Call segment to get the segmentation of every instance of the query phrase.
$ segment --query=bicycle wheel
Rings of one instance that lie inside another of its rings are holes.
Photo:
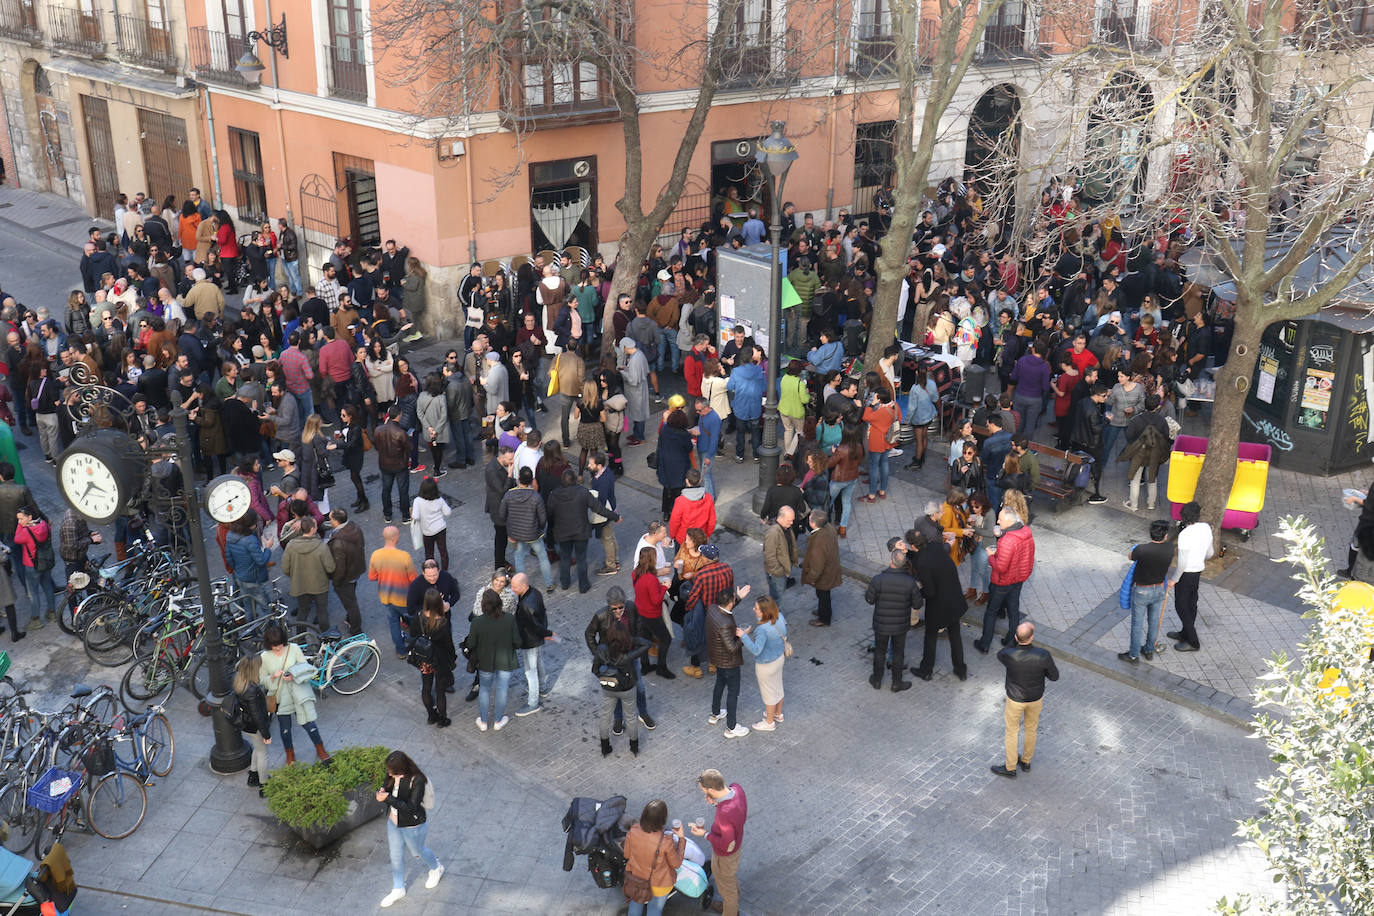
[[[318,655],[323,644],[321,632],[317,626],[300,621],[288,621],[285,626],[288,641],[299,646],[307,659],[312,659]]]
[[[92,830],[106,839],[121,839],[130,835],[140,826],[145,815],[147,806],[146,790],[140,781],[129,771],[120,770],[100,778],[90,794],[87,810],[87,819]]]
[[[365,642],[357,642],[345,647],[331,659],[327,669],[326,680],[337,693],[344,695],[356,694],[370,685],[378,674],[381,662],[380,654],[373,644]]]
[[[116,667],[126,663],[133,658],[132,638],[138,625],[137,617],[132,608],[122,606],[97,613],[92,617],[83,634],[83,644],[88,655],[95,663],[108,667]]]
[[[34,811],[26,806],[25,793],[26,785],[20,780],[9,784],[0,791],[0,834],[3,834],[3,848],[18,855],[23,855],[33,844],[38,825],[38,819]]]
[[[93,616],[102,611],[118,606],[121,602],[119,596],[110,592],[99,592],[85,596],[74,607],[67,607],[59,616],[59,623],[64,630],[75,636],[82,636],[86,627]],[[69,614],[71,619],[67,620]]]
[[[147,721],[141,731],[141,751],[150,771],[155,777],[166,777],[173,768],[175,750],[174,737],[170,723],[166,716],[158,712]]]
[[[115,696],[113,691],[108,691],[103,687],[98,689],[98,693],[92,696],[85,708],[90,719],[105,724],[111,723],[117,711],[117,705]]]
[[[78,802],[70,802],[57,814],[36,813],[36,828],[33,841],[34,858],[41,859],[47,856],[51,849],[61,838],[74,817],[74,806]]]
[[[132,713],[137,713],[149,705],[165,705],[173,692],[177,679],[177,674],[172,664],[165,656],[159,655],[152,659],[140,659],[130,666],[121,681],[120,694],[124,707]]]

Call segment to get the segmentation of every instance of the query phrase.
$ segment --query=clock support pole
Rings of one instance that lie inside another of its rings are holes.
[[[210,766],[214,772],[225,775],[241,771],[250,765],[251,750],[238,730],[229,723],[223,712],[223,702],[230,688],[222,635],[214,603],[201,518],[201,510],[190,452],[186,411],[178,406],[171,413],[177,442],[178,462],[181,468],[186,501],[192,555],[197,575],[206,637],[206,661],[210,677],[210,696],[206,700],[210,708],[215,741],[210,756]]]

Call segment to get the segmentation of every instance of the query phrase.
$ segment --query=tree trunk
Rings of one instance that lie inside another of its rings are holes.
[[[1263,307],[1243,306],[1237,309],[1231,352],[1224,367],[1216,375],[1216,397],[1213,408],[1207,454],[1197,485],[1194,498],[1202,507],[1202,519],[1213,526],[1215,548],[1220,548],[1221,525],[1238,462],[1237,453],[1244,408],[1257,359],[1260,339],[1271,317]]]
[[[894,340],[903,281],[908,275],[907,259],[918,208],[908,200],[894,210],[888,233],[884,237],[883,253],[877,264],[878,282],[875,290],[868,344],[864,359],[865,369],[876,367],[883,352]]]
[[[627,228],[620,238],[615,265],[615,270],[607,300],[603,305],[603,335],[601,349],[603,355],[613,352],[615,346],[613,317],[621,294],[633,296],[638,278],[639,266],[647,256],[653,241],[657,234],[657,227],[649,225],[648,218],[636,222],[627,220]]]

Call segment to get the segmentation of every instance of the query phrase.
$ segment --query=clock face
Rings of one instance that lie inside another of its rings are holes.
[[[118,514],[121,504],[121,493],[114,471],[102,458],[88,452],[78,451],[64,456],[59,473],[59,481],[65,496],[75,509],[90,520],[108,521]]]
[[[234,475],[225,475],[210,483],[207,491],[206,504],[207,511],[216,522],[228,524],[238,520],[250,509],[251,492],[247,483],[242,479]]]

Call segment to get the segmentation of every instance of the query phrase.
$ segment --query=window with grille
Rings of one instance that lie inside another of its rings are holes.
[[[268,219],[259,135],[253,132],[231,127],[228,131],[237,208],[240,219],[259,223]]]

